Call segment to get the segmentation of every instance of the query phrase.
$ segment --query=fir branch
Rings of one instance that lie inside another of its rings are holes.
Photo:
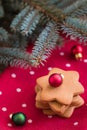
[[[56,5],[62,1],[60,0],[47,0],[46,3],[46,4],[51,5]]]
[[[1,27],[0,30],[0,47],[9,47],[22,48],[20,49],[25,50],[27,46],[27,42],[25,37],[23,37],[20,33],[12,34],[8,33],[5,29]]]
[[[20,30],[18,29],[22,21],[25,17],[26,15],[29,11],[29,10],[33,9],[32,8],[28,6],[24,8],[13,20],[10,26],[12,30],[17,31],[15,30]]]
[[[42,0],[44,1],[36,0],[23,0],[29,4],[29,6],[25,7],[13,20],[11,26],[11,28],[18,34],[11,34],[8,38],[8,34],[7,31],[0,30],[0,39],[2,39],[2,41],[8,41],[10,46],[6,48],[4,47],[0,48],[0,62],[6,64],[6,65],[10,64],[12,66],[18,66],[22,67],[27,68],[31,66],[36,66],[45,61],[50,56],[52,49],[54,49],[56,42],[58,42],[58,46],[62,38],[58,35],[58,31],[64,30],[62,31],[68,35],[66,36],[72,36],[80,39],[80,41],[84,41],[84,43],[87,42],[87,19],[82,20],[79,18],[81,15],[82,19],[85,14],[86,17],[87,12],[87,8],[86,10],[87,4],[87,0],[62,0]],[[24,46],[26,43],[24,37],[22,38],[23,35],[29,36],[29,38],[34,36],[37,39],[33,48],[32,53],[32,54],[27,53],[25,50],[25,46]],[[13,0],[8,0],[11,1]],[[60,29],[62,30],[57,30]],[[22,47],[23,44],[23,49]]]
[[[27,36],[32,34],[32,33],[35,29],[37,25],[39,22],[41,15],[37,10],[33,10],[29,13],[28,14],[24,19],[24,21],[22,21],[22,23],[20,27],[20,30],[22,34]]]
[[[83,6],[87,5],[87,0],[78,0],[71,5],[64,9],[64,13],[67,15],[70,15],[71,17],[72,13],[73,13],[78,9],[82,7]]]
[[[29,3],[29,5],[35,8],[39,11],[41,12],[48,17],[49,17],[53,20],[57,22],[60,22],[64,20],[66,16],[64,12],[60,9],[59,10],[56,6],[52,5],[51,6],[45,2],[47,1],[45,0],[42,1],[38,0],[25,0],[23,1]]]
[[[36,41],[39,35],[45,27],[49,20],[50,19],[44,16],[42,16],[39,21],[39,22],[36,27],[37,28],[33,31],[32,35],[30,35],[29,34],[28,39],[31,39],[33,43]]]
[[[67,34],[67,36],[73,36],[77,38],[79,38],[79,39],[81,42],[84,41],[84,43],[87,42],[87,20],[83,20],[76,18],[69,18],[71,17],[67,18],[63,25],[61,25],[61,27],[65,34],[66,32]]]
[[[21,34],[25,36],[26,35],[27,36],[32,34],[32,33],[35,29],[42,15],[41,13],[40,13],[36,10],[29,6],[28,6],[22,10],[13,20],[10,27],[13,29],[11,30],[17,31],[23,33]]]
[[[4,28],[0,27],[0,41],[8,41],[9,34],[8,33]]]
[[[32,52],[31,58],[31,62],[33,66],[36,66],[40,64],[41,63],[42,65],[42,61],[44,61],[50,56],[52,49],[54,49],[56,43],[58,39],[57,24],[50,22],[49,22],[43,31],[42,31],[37,40],[35,43],[35,45]]]
[[[75,11],[72,13],[72,17],[79,17],[79,18],[83,16],[83,18],[86,14],[87,15],[87,3],[84,3],[86,4],[80,7]],[[86,16],[86,17],[87,17],[87,16]]]
[[[59,1],[56,6],[61,9],[66,7],[69,6],[77,0],[61,0],[60,4]]]
[[[10,65],[9,64],[12,66],[20,67],[27,68],[31,66],[30,61],[29,63],[30,58],[29,60],[30,57],[30,54],[26,52],[16,48],[8,48],[2,47],[4,48],[0,48],[0,63],[2,63],[6,65]]]
[[[26,37],[24,37],[19,33],[17,33],[12,35],[10,34],[8,42],[9,43],[9,47],[21,48],[22,50],[26,50],[26,48],[28,44],[27,40],[26,42]]]
[[[21,36],[21,34],[17,34],[19,33],[15,34],[11,35],[13,34],[9,34],[9,36],[7,40],[2,40],[1,38],[0,43],[0,47],[8,47],[19,48],[23,50],[26,50],[26,48],[28,44],[28,42],[27,42],[25,37]]]

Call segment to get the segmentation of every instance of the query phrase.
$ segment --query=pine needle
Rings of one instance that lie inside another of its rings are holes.
[[[35,45],[32,52],[31,59],[32,65],[36,66],[40,64],[41,63],[42,65],[42,61],[46,61],[46,59],[50,56],[52,49],[54,49],[55,46],[58,39],[58,34],[57,30],[58,32],[57,25],[56,23],[49,22],[45,28],[39,36],[36,42],[35,41]]]

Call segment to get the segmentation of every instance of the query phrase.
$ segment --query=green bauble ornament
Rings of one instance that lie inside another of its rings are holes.
[[[19,112],[12,114],[12,117],[11,118],[15,125],[19,126],[24,125],[26,121],[26,117],[24,113],[20,112]]]

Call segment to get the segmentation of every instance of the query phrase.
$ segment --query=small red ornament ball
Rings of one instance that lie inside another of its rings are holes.
[[[83,51],[83,49],[81,45],[76,45],[72,47],[72,52],[74,55],[78,53],[82,53]]]
[[[50,74],[49,80],[49,84],[54,87],[57,87],[61,85],[63,80],[61,74],[55,73],[51,75]]]
[[[76,45],[72,47],[71,51],[72,55],[76,58],[74,59],[81,60],[83,56],[83,49],[81,45]]]

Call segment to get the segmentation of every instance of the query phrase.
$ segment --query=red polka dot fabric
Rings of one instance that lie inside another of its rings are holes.
[[[69,41],[69,39],[61,49],[57,48],[53,51],[51,56],[47,61],[44,66],[40,66],[39,68],[34,68],[25,70],[20,68],[11,67],[7,67],[1,75],[0,73],[0,130],[87,130],[87,74],[86,76],[87,70],[87,46],[83,46],[83,59],[80,61],[78,61],[71,57],[71,55],[70,51],[73,45],[78,44],[76,41],[73,40]],[[35,89],[36,79],[41,76],[46,75],[53,67],[57,67],[66,70],[75,70],[79,72],[80,76],[80,81],[83,85],[85,90],[84,94],[81,95],[84,99],[85,102],[83,106],[75,110],[72,116],[68,119],[63,118],[56,116],[48,116],[43,114],[43,112],[35,107]],[[22,112],[26,115],[27,119],[25,125],[21,126],[15,126],[11,120],[9,116],[13,113],[17,113],[15,112]]]

